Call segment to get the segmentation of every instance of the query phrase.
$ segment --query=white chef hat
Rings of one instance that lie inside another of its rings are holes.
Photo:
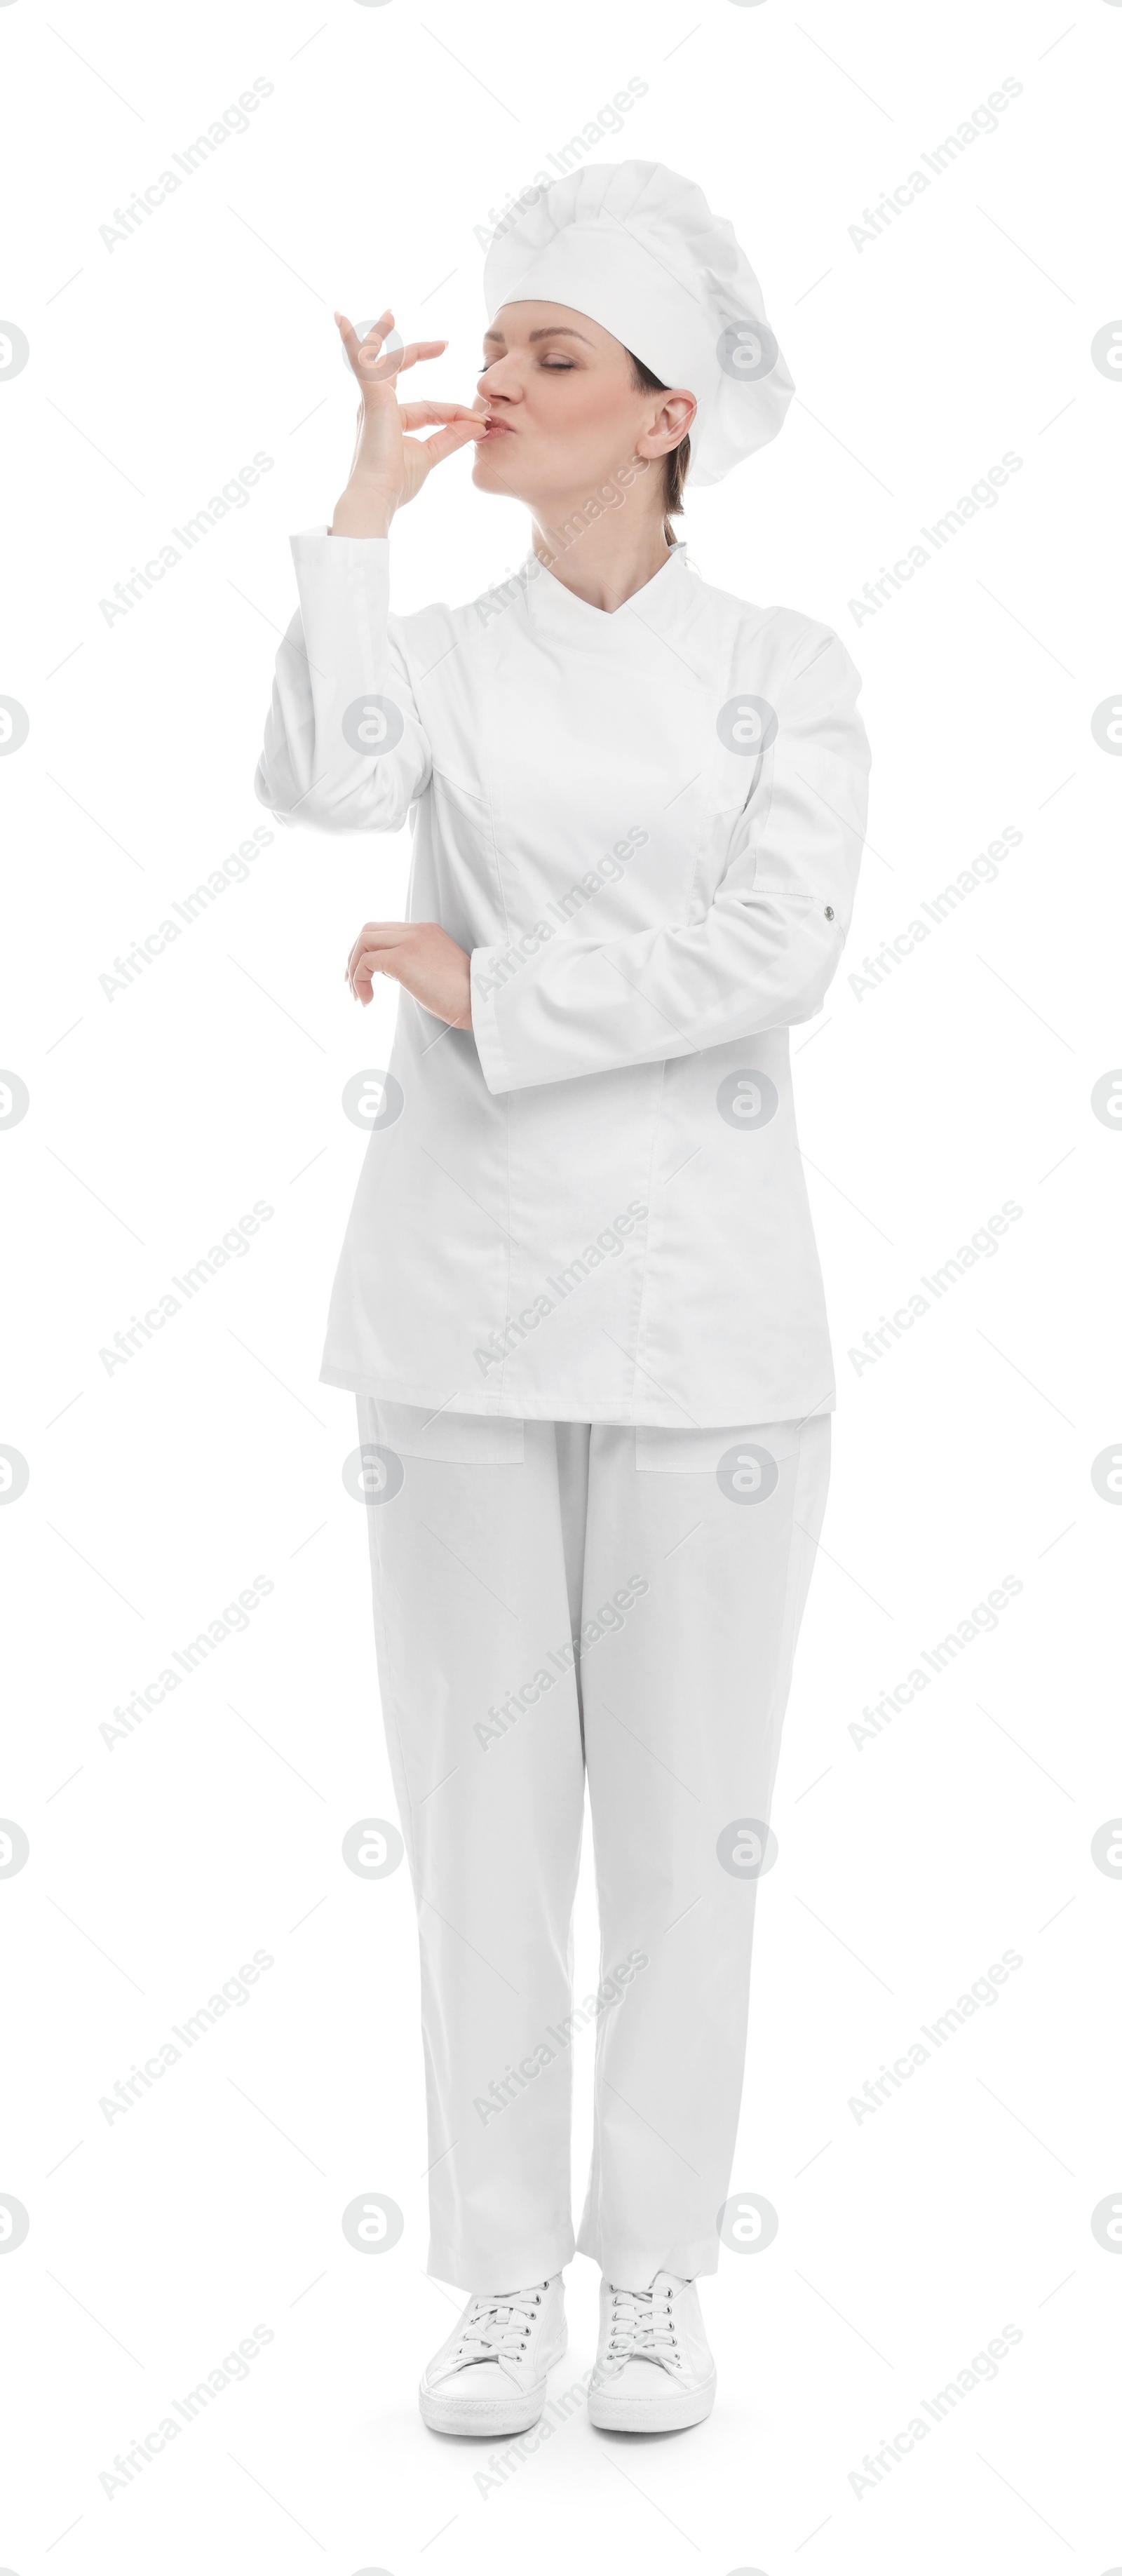
[[[545,299],[584,313],[610,332],[668,386],[693,392],[698,408],[690,434],[691,478],[696,484],[715,484],[738,461],[772,439],[781,425],[795,387],[766,318],[760,287],[728,221],[713,216],[700,186],[658,163],[632,160],[616,164],[587,164],[543,190],[528,189],[492,239],[483,271],[488,322],[508,302]]]

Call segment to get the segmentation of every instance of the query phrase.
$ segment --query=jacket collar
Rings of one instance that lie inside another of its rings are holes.
[[[613,611],[599,610],[570,589],[540,562],[531,548],[518,572],[532,624],[554,634],[567,636],[587,647],[599,636],[626,633],[636,622],[656,632],[679,621],[685,604],[685,588],[688,578],[684,545],[676,542],[668,558],[651,579]]]

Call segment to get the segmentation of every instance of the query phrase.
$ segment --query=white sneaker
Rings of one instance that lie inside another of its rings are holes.
[[[441,2432],[487,2438],[526,2431],[538,2422],[545,2404],[547,2372],[568,2347],[561,2274],[526,2289],[471,2298],[456,2329],[425,2368],[419,2388],[420,2413],[427,2427]]]
[[[648,2291],[636,2292],[601,2283],[599,2348],[588,2391],[588,2418],[595,2427],[633,2432],[650,2432],[685,2429],[707,2418],[715,2401],[716,2371],[707,2342],[695,2283],[661,2270]]]

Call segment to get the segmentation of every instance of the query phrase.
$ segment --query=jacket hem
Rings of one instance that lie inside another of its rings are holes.
[[[738,1397],[733,1387],[715,1410],[694,1411],[684,1404],[667,1407],[613,1403],[608,1397],[574,1397],[572,1390],[532,1389],[524,1401],[506,1398],[496,1401],[457,1392],[457,1402],[449,1401],[448,1391],[361,1371],[357,1366],[324,1362],[319,1373],[319,1383],[386,1402],[417,1406],[476,1418],[575,1421],[619,1427],[678,1429],[718,1429],[726,1426],[801,1421],[832,1413],[836,1408],[836,1388],[812,1400],[791,1389]]]

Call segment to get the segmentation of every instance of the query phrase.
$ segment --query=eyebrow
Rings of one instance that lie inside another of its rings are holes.
[[[528,336],[530,343],[562,336],[571,337],[581,341],[583,345],[592,346],[587,340],[586,336],[568,326],[548,326],[531,332]],[[483,336],[484,343],[503,339],[504,335],[490,328]]]

